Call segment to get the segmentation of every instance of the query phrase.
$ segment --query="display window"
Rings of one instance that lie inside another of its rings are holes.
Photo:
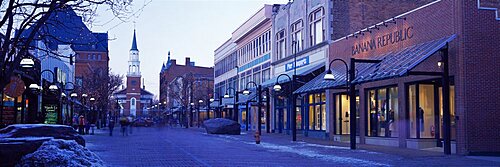
[[[367,121],[368,125],[367,132],[368,130],[367,136],[382,137],[398,137],[399,133],[398,128],[399,119],[398,118],[399,114],[398,107],[398,91],[397,87],[388,87],[384,88],[373,89],[368,91],[368,106]]]
[[[432,138],[441,139],[442,137],[443,128],[442,93],[442,89],[439,85],[439,81],[434,83],[421,83],[410,85],[408,87],[408,106],[410,125],[410,138]],[[456,139],[455,103],[455,97],[454,86],[450,86],[450,101],[451,123],[451,139]]]
[[[326,130],[326,97],[325,93],[315,93],[313,94],[309,94],[308,97],[308,122],[309,127],[308,125],[309,130]]]
[[[343,93],[345,94],[338,94],[334,95],[334,100],[335,104],[334,111],[334,123],[335,131],[334,129],[335,134],[341,135],[350,134],[350,102],[347,94]],[[359,96],[356,96],[356,108],[358,112],[356,112],[356,119],[357,127],[356,131],[358,135],[359,134]]]

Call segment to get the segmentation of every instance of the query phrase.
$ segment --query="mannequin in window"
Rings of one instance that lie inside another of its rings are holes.
[[[420,106],[418,112],[419,116],[420,128],[420,132],[424,132],[425,131],[424,124],[424,111]]]
[[[390,137],[395,125],[394,124],[394,110],[392,109],[390,109],[387,115],[386,123],[387,127],[386,128],[387,130],[385,135],[387,136],[385,137]]]

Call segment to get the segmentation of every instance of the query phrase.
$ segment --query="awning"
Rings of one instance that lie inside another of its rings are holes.
[[[324,62],[320,62],[318,63],[312,64],[308,66],[302,67],[297,69],[296,72],[297,75],[306,75],[325,66]],[[268,87],[273,86],[276,82],[278,75],[276,75],[276,76],[262,83],[262,87]],[[279,81],[280,83],[284,83],[289,82],[289,81],[288,77],[281,77]],[[285,73],[285,74],[289,75],[291,78],[294,72],[293,70],[292,70]]]
[[[373,57],[370,59],[377,60],[382,60],[380,63],[374,64],[361,63],[356,65],[357,73],[353,83],[358,84],[397,77],[406,76],[408,72],[416,67],[422,62],[445,46],[457,36],[454,35],[410,46],[399,51],[391,52]],[[298,89],[293,93],[297,94],[341,87],[345,85],[346,76],[345,69],[332,69],[336,80],[332,81],[323,79],[325,72],[315,78]]]
[[[240,104],[246,104],[247,101],[252,100],[256,100],[255,98],[257,94],[254,92],[250,93],[252,94],[246,95],[239,95],[238,102]]]

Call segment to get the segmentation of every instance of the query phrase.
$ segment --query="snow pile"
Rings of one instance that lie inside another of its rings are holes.
[[[80,145],[72,140],[52,139],[43,143],[38,150],[30,154],[25,155],[19,162],[16,166],[18,167],[39,166],[51,166],[55,167],[78,166],[89,166],[96,167],[105,166],[103,161],[95,154],[86,148]]]

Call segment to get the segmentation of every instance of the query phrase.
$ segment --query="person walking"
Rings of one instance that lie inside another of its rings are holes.
[[[129,116],[130,117],[127,117],[129,128],[129,133],[132,134],[132,128],[134,124],[134,122],[135,122],[133,118]]]
[[[80,115],[78,125],[79,134],[82,135],[84,135],[84,133],[85,119],[83,115]]]
[[[110,132],[110,136],[112,136],[113,128],[114,130],[114,125],[115,123],[113,119],[111,118],[109,121],[108,125]]]
[[[90,133],[89,130],[90,132],[90,127],[91,127],[90,123],[87,119],[86,121],[85,126],[85,132],[86,134],[90,134]]]
[[[120,118],[121,131],[123,136],[128,136],[127,125],[128,127],[128,119],[125,117],[121,117],[123,118]]]

